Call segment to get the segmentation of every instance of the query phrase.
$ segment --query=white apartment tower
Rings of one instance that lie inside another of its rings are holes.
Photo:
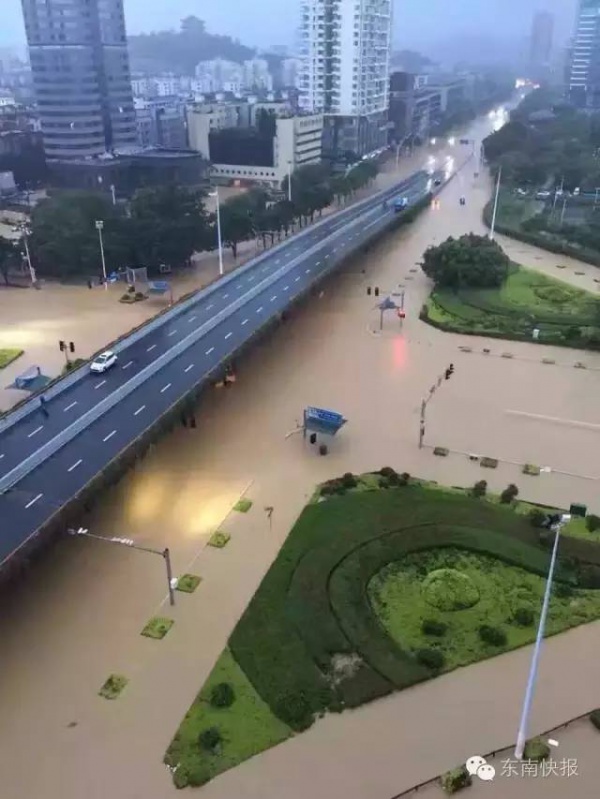
[[[392,29],[392,0],[301,0],[302,15],[300,31],[302,66],[300,86],[300,104],[304,111],[321,112],[326,114],[325,149],[331,152],[351,151],[360,156],[385,146],[387,142],[387,116],[389,101],[389,79]]]

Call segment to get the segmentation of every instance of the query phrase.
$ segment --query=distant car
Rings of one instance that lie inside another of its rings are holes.
[[[436,178],[434,181],[434,186],[440,186],[442,182],[443,181],[439,178]]]
[[[461,206],[465,206],[466,204],[466,199],[464,196],[460,198],[460,204]]]
[[[116,364],[117,358],[116,354],[111,351],[105,351],[95,358],[90,365],[90,372],[97,374],[104,373]]]
[[[519,196],[523,197],[527,196],[528,193],[526,189],[519,188],[516,190],[516,194]]]
[[[541,190],[543,191],[539,191],[535,194],[536,199],[542,200],[546,200],[547,199],[551,196],[551,192],[546,190]]]
[[[407,197],[402,197],[394,200],[394,211],[398,212],[407,208],[409,204]]]

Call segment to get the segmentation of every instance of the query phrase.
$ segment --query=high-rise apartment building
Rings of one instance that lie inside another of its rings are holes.
[[[533,17],[530,41],[529,63],[533,70],[547,69],[550,64],[552,56],[553,37],[554,29],[554,17],[550,12],[544,11],[537,11]]]
[[[48,160],[69,161],[98,156],[136,144],[136,126],[130,75],[123,4],[123,0],[22,0],[36,100],[42,127],[45,152]]]
[[[387,141],[387,115],[389,100],[389,84],[392,20],[392,0],[302,0],[301,41],[302,72],[300,84],[300,105],[305,111],[325,113],[325,149],[331,153],[350,151],[360,156],[385,146]]]
[[[600,109],[600,0],[579,0],[576,25],[570,52],[570,63],[568,72],[569,90],[569,96],[572,102],[580,108]]]

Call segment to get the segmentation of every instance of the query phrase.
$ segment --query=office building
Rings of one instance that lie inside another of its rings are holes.
[[[219,92],[224,91],[239,92],[244,84],[244,69],[240,64],[222,59],[218,58],[208,61],[202,61],[198,63],[195,70],[197,82],[196,87],[196,91],[203,93]]]
[[[539,11],[534,15],[532,25],[529,47],[529,62],[530,68],[533,72],[535,78],[540,70],[546,70],[550,66],[552,55],[554,24],[554,17],[550,12],[544,11]]]
[[[600,0],[579,0],[577,11],[576,25],[571,48],[568,75],[569,98],[576,106],[583,108],[600,109]]]
[[[350,152],[361,156],[386,146],[392,19],[392,0],[302,0],[301,39],[302,76],[300,86],[300,106],[304,111],[323,113],[325,117],[324,147],[331,156]]]
[[[123,0],[22,0],[33,82],[47,160],[66,161],[97,157],[136,143],[136,132],[123,6]]]
[[[187,133],[184,106],[175,98],[167,98],[145,99],[135,98],[137,141],[141,147],[159,147],[177,150],[185,149],[187,145]]]
[[[273,78],[269,69],[268,62],[264,59],[258,58],[254,58],[244,62],[243,67],[243,88],[254,90],[265,90],[269,91],[273,89]]]
[[[438,88],[428,87],[427,82],[419,75],[401,71],[391,73],[390,80],[389,134],[390,144],[394,146],[417,143],[428,137],[431,131],[440,120],[442,113],[442,91]]]
[[[288,174],[300,166],[321,162],[322,154],[323,117],[319,114],[297,115],[286,100],[258,101],[253,97],[246,99],[224,99],[198,104],[188,109],[188,131],[190,146],[212,164],[212,179],[224,184],[235,183],[261,185],[277,191]]]

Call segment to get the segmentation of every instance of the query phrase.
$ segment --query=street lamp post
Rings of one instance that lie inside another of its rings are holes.
[[[221,202],[217,185],[214,192],[209,195],[216,197],[216,211],[217,233],[219,264],[219,275],[223,276],[224,272],[223,261],[222,235],[221,228],[220,203]]]
[[[288,202],[292,203],[292,162],[290,159],[288,162]]]
[[[21,228],[22,238],[24,246],[26,259],[27,261],[32,286],[36,286],[37,278],[35,270],[32,264],[31,256],[29,247],[28,242],[29,230],[25,224]]]
[[[117,537],[105,537],[92,534],[85,528],[76,529],[67,529],[69,535],[77,535],[119,545],[126,546],[132,549],[149,553],[159,555],[163,558],[165,562],[168,584],[169,601],[171,606],[175,606],[175,594],[174,587],[177,582],[173,578],[169,547],[162,550],[136,545],[132,539]]]
[[[98,220],[95,222],[95,226],[98,231],[101,257],[102,269],[103,275],[103,279],[105,291],[108,290],[108,286],[107,277],[105,257],[103,239],[103,233],[104,223],[102,220]]]
[[[515,750],[515,758],[519,760],[523,759],[529,717],[537,675],[538,664],[545,628],[557,555],[561,529],[571,518],[571,514],[563,514],[558,522],[551,528],[555,535],[543,600],[536,638],[519,725]]]
[[[489,237],[492,241],[494,238],[495,228],[497,212],[499,197],[499,193],[501,180],[502,167],[500,167],[498,171],[493,212],[491,225]]]

